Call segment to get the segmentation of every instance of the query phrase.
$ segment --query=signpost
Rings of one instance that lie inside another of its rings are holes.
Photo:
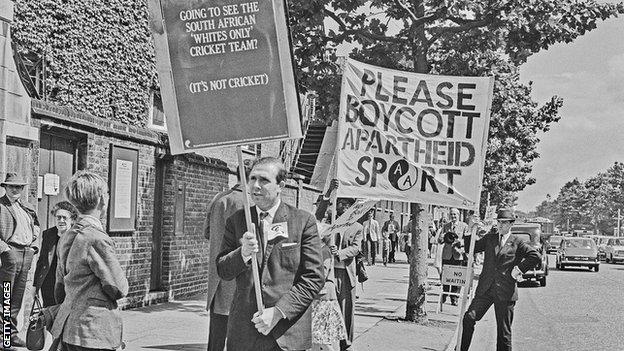
[[[237,146],[239,169],[243,169],[241,145],[269,141],[301,138],[299,106],[295,85],[285,8],[283,0],[260,1],[238,0],[148,0],[149,22],[155,43],[157,68],[172,155],[176,154],[226,146]],[[262,312],[263,306],[257,261],[254,256],[252,260],[253,276],[258,309]],[[249,208],[249,200],[245,191],[245,214],[248,231],[255,232]],[[245,174],[241,173],[242,186],[247,189]]]

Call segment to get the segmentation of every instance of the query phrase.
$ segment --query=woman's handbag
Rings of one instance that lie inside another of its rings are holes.
[[[34,299],[29,319],[29,323],[26,338],[26,346],[28,350],[38,351],[43,349],[45,345],[45,333],[44,328],[45,326],[42,318],[39,318],[42,309],[42,305],[40,301],[37,293],[36,292]]]
[[[356,262],[356,272],[357,278],[359,283],[362,283],[368,280],[368,275],[365,269],[364,262],[363,260],[359,259]]]

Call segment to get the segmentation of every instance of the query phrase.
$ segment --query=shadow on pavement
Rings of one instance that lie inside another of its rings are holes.
[[[164,303],[128,310],[130,312],[146,313],[150,313],[172,311],[186,312],[197,313],[207,313],[206,308],[206,302],[199,300],[195,300],[191,301],[176,301]]]
[[[203,344],[199,343],[200,344],[175,344],[165,345],[145,346],[141,348],[145,349],[149,349],[168,350],[191,351],[203,351],[207,349],[207,345],[208,344],[204,343]]]

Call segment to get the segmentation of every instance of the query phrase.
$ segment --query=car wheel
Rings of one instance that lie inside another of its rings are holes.
[[[539,281],[541,287],[546,287],[546,277],[544,277],[546,276],[542,277]]]

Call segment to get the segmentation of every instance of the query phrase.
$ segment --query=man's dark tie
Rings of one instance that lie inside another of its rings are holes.
[[[262,245],[262,250],[263,254],[266,247],[266,239],[264,233],[264,229],[263,220],[268,216],[268,212],[261,212],[259,215],[258,231],[260,240]]]

